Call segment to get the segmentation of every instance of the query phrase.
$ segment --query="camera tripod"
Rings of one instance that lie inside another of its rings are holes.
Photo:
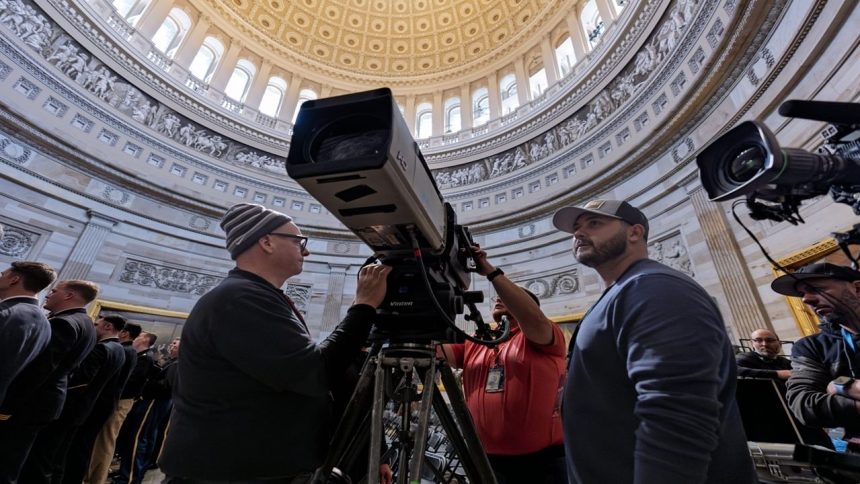
[[[368,484],[378,484],[383,437],[383,415],[386,404],[390,401],[398,402],[400,429],[397,435],[399,451],[395,465],[398,470],[395,480],[397,484],[420,483],[424,466],[428,465],[439,481],[441,471],[425,458],[431,410],[435,412],[466,473],[470,483],[495,484],[496,480],[478,437],[461,389],[447,361],[437,358],[434,343],[389,343],[383,350],[380,345],[375,345],[365,363],[353,394],[332,440],[328,455],[311,480],[315,484],[326,484],[334,468],[349,469],[358,461],[360,452],[366,447],[369,429],[369,454],[367,458]],[[413,427],[410,418],[412,402],[418,402],[418,423]],[[450,409],[437,386],[437,374],[450,399]],[[422,384],[419,388],[415,376],[420,377]],[[389,396],[386,389],[394,387]]]

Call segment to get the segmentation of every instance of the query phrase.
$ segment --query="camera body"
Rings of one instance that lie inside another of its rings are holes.
[[[860,192],[860,104],[808,101],[786,101],[778,111],[785,116],[812,119],[833,123],[825,132],[825,145],[815,154],[800,149],[780,147],[774,135],[763,123],[756,121],[743,122],[708,145],[696,158],[702,183],[711,200],[719,202],[746,195],[752,218],[793,222],[802,221],[798,214],[800,203],[804,200],[830,192],[836,201],[851,204],[856,214],[860,214],[860,201],[852,195]],[[755,200],[765,200],[766,204]]]
[[[384,88],[370,91],[304,102],[301,107],[295,124],[286,166],[287,173],[371,248],[382,263],[392,266],[385,300],[378,309],[373,334],[376,338],[391,341],[460,341],[451,323],[468,305],[482,301],[483,293],[469,290],[471,268],[469,247],[474,244],[467,228],[457,224],[455,212],[442,198],[424,158],[401,115],[390,90]]]

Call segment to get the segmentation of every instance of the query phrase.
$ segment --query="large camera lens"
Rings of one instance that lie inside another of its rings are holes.
[[[370,115],[350,115],[336,120],[321,128],[310,143],[309,158],[314,163],[327,163],[371,156],[378,157],[387,150],[387,142],[390,135],[390,130],[385,122],[376,116]]]
[[[731,182],[739,184],[745,183],[753,178],[765,168],[765,160],[767,155],[760,145],[751,145],[741,146],[726,159],[731,160],[726,164],[727,176]]]

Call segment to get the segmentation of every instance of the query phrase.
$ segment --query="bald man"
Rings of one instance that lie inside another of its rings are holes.
[[[765,329],[757,329],[751,333],[751,339],[754,351],[742,353],[737,356],[738,376],[750,378],[769,378],[781,381],[787,380],[791,375],[791,364],[790,360],[781,355],[781,343],[779,337],[772,331]]]

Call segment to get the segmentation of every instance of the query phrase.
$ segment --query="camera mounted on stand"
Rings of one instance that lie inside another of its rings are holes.
[[[378,310],[372,337],[378,340],[460,342],[469,336],[456,328],[453,320],[468,307],[466,318],[476,323],[478,340],[490,333],[474,304],[484,301],[481,291],[469,291],[470,273],[474,268],[469,247],[474,244],[467,228],[457,224],[456,215],[450,204],[444,202],[418,145],[413,139],[388,88],[304,102],[299,111],[287,160],[287,173],[370,247],[379,261],[393,267],[385,300]]]
[[[753,220],[770,220],[795,224],[804,222],[799,213],[800,204],[805,200],[829,193],[834,201],[850,205],[856,215],[860,215],[860,104],[852,103],[792,100],[782,104],[778,111],[782,116],[822,121],[831,124],[821,133],[825,143],[814,153],[796,148],[781,147],[772,132],[760,121],[746,121],[733,128],[706,147],[696,158],[703,185],[711,201],[724,201],[743,196]],[[857,269],[857,259],[851,255],[848,246],[860,244],[860,223],[847,232],[832,234]]]

